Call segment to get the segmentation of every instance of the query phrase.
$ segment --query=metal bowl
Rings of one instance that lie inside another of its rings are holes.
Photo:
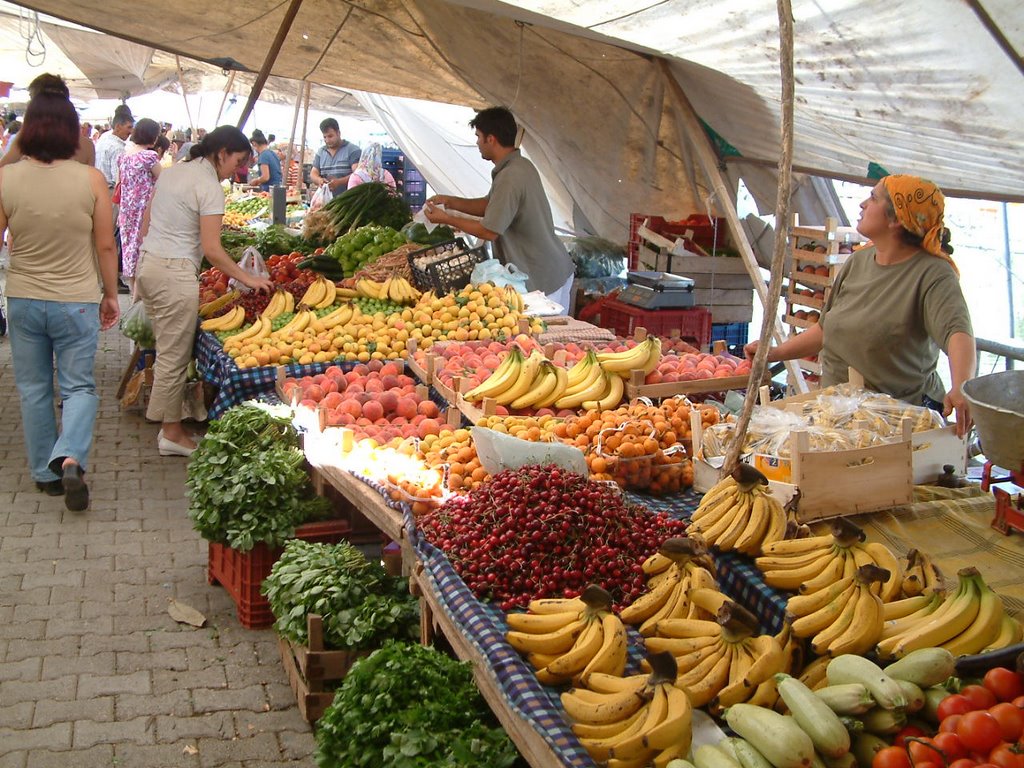
[[[1024,371],[1011,370],[978,377],[963,384],[963,392],[970,405],[985,456],[1001,468],[1015,472],[1020,471],[1024,462]]]

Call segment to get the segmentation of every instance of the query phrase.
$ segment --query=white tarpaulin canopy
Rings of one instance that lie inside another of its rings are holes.
[[[718,138],[733,179],[747,168],[769,168],[777,162],[780,110],[776,3],[762,0],[668,0],[639,8],[623,0],[523,0],[510,4],[481,0],[454,3],[443,0],[292,0],[300,3],[272,74],[373,93],[475,106],[506,104],[527,129],[526,147],[546,178],[559,178],[578,211],[602,234],[620,239],[631,211],[655,211],[672,215],[705,210],[710,194],[693,148],[706,139],[687,129],[690,106]],[[808,172],[864,180],[872,162],[890,171],[924,174],[952,192],[1024,201],[1024,77],[1019,52],[1024,42],[1024,4],[1014,0],[981,0],[921,0],[900,4],[878,0],[794,0],[796,72],[795,166]],[[139,0],[31,0],[29,7],[134,41],[209,62],[233,62],[257,72],[289,6],[280,0],[227,0],[214,4],[183,0],[170,4]]]

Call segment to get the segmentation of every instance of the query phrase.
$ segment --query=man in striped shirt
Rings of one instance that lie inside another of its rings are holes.
[[[326,118],[319,126],[324,139],[325,145],[318,150],[313,161],[310,177],[313,184],[319,186],[328,184],[332,193],[338,194],[347,188],[348,180],[361,156],[361,148],[342,139],[338,122],[333,118]]]

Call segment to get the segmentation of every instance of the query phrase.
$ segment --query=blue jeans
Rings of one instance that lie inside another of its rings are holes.
[[[84,471],[87,466],[99,401],[95,386],[94,365],[100,325],[97,303],[71,303],[15,298],[7,300],[12,355],[16,385],[19,392],[26,445],[32,478],[40,483],[59,479],[63,460],[68,457],[77,461]],[[62,402],[62,428],[59,435],[54,403],[53,380],[54,357]]]

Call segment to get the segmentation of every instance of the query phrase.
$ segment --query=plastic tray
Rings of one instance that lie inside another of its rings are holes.
[[[440,295],[454,292],[468,285],[475,266],[489,258],[486,247],[468,248],[462,238],[457,239],[409,253],[408,258],[414,284],[421,290],[431,290]],[[437,256],[446,253],[452,254],[424,266],[417,266],[416,260],[428,256]]]

